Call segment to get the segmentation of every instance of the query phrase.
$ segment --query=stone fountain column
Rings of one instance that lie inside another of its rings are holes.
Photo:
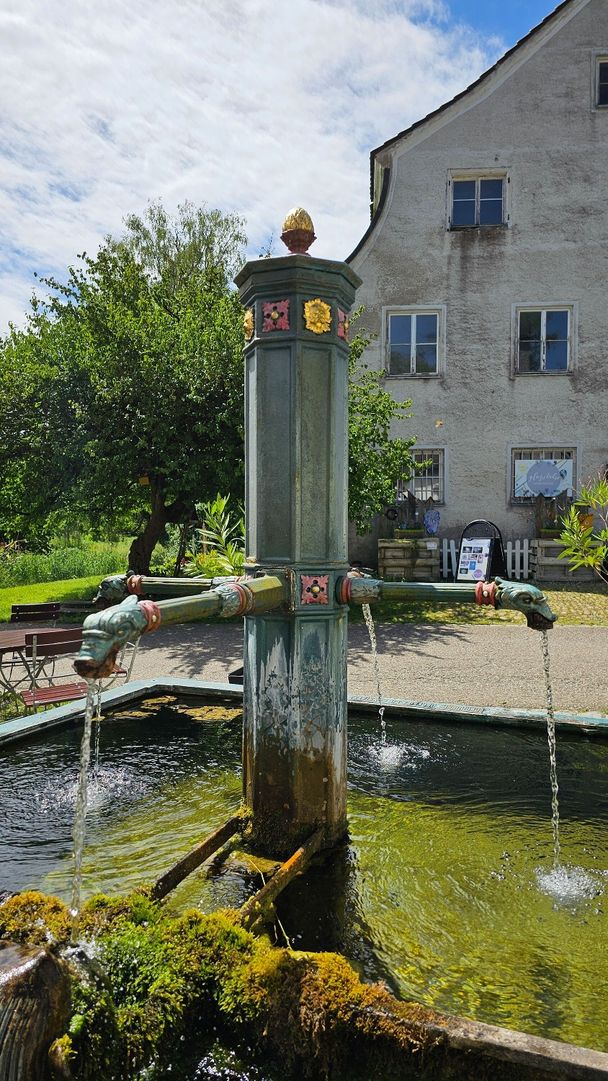
[[[359,279],[345,263],[311,258],[304,252],[314,238],[312,223],[304,211],[296,211],[285,220],[283,237],[293,254],[247,263],[236,279],[246,311],[246,485],[247,559],[250,570],[279,575],[287,582],[289,599],[282,610],[245,618],[244,677],[244,799],[251,810],[255,844],[271,856],[289,854],[310,832],[323,825],[326,847],[335,843],[346,831],[346,662],[347,608],[335,601],[335,580],[347,572],[347,436],[348,318]]]

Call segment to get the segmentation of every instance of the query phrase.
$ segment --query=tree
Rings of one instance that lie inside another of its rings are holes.
[[[34,300],[26,331],[12,330],[2,349],[0,423],[12,436],[12,449],[0,457],[4,479],[1,493],[5,515],[30,531],[52,512],[78,510],[96,529],[119,520],[139,527],[128,558],[133,570],[148,572],[150,557],[167,524],[187,520],[197,501],[224,489],[239,494],[242,488],[243,334],[241,305],[228,283],[242,261],[245,239],[239,218],[183,203],[174,220],[156,203],[142,217],[130,216],[122,239],[107,239],[94,258],[81,256],[78,266],[69,268],[67,283],[42,279],[50,293],[45,301]]]
[[[411,399],[399,404],[382,385],[383,372],[370,369],[360,361],[371,339],[365,331],[361,331],[351,340],[349,356],[349,399],[348,420],[349,442],[349,517],[355,524],[358,532],[363,533],[369,529],[373,517],[394,501],[398,480],[410,478],[415,468],[411,451],[416,437],[405,439],[391,436],[391,428],[396,421],[410,418]]]
[[[608,474],[603,474],[582,487],[579,497],[570,508],[563,520],[563,530],[559,538],[565,545],[559,557],[567,558],[572,570],[589,566],[604,582],[608,581]]]
[[[82,255],[77,266],[69,268],[66,284],[43,278],[50,295],[44,300],[34,299],[25,331],[13,329],[0,348],[0,427],[5,437],[0,447],[0,534],[40,544],[61,522],[79,520],[99,532],[135,534],[128,560],[133,571],[148,572],[154,547],[170,523],[187,523],[196,504],[223,491],[241,497],[243,480],[243,309],[229,283],[242,259],[245,240],[239,218],[183,204],[174,220],[156,203],[141,217],[129,216],[123,238],[106,240],[94,258]],[[412,473],[411,439],[391,439],[392,422],[409,416],[409,402],[398,404],[381,385],[382,373],[370,371],[360,360],[370,338],[360,332],[351,343],[349,391],[349,514],[361,532],[394,496],[397,480]]]

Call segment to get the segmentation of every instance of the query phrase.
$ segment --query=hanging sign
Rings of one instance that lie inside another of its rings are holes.
[[[469,538],[463,537],[460,548],[456,581],[481,581],[487,579],[488,567],[491,559],[493,540],[489,538]]]

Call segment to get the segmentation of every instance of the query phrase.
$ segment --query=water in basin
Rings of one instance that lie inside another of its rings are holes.
[[[314,869],[289,887],[279,905],[280,926],[295,948],[341,949],[367,978],[382,978],[402,997],[413,998],[445,1011],[608,1051],[608,1018],[603,994],[607,926],[608,856],[606,787],[608,744],[582,737],[559,740],[561,880],[554,873],[546,738],[543,732],[388,720],[384,742],[379,737],[377,716],[351,719],[349,743],[349,839],[327,867]],[[102,721],[100,768],[91,779],[82,893],[123,891],[153,879],[237,808],[240,798],[240,720],[235,710],[151,701],[122,716]],[[5,750],[0,761],[0,889],[41,888],[70,900],[72,863],[72,816],[77,780],[79,729],[66,729]],[[169,902],[177,907],[196,903],[204,910],[241,904],[253,886],[229,860],[208,876],[199,872],[181,885]]]

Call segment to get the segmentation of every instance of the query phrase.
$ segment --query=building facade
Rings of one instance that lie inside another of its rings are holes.
[[[534,496],[578,489],[581,483],[607,467],[608,459],[608,0],[567,0],[461,95],[372,152],[372,222],[348,261],[363,281],[356,302],[364,306],[363,324],[375,335],[365,360],[386,372],[386,385],[398,400],[412,399],[413,418],[394,434],[417,434],[417,456],[427,464],[408,486],[421,498],[433,497],[441,514],[441,534],[456,537],[468,521],[486,517],[498,525],[506,539],[535,536]]]

